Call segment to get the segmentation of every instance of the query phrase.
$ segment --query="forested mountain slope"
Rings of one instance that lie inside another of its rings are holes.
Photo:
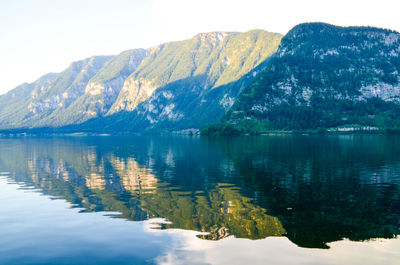
[[[187,128],[193,126],[201,127],[210,122],[217,122],[232,105],[243,85],[230,85],[246,75],[275,52],[283,35],[259,30],[253,30],[245,33],[231,32],[221,32],[201,33],[188,40],[166,43],[146,50],[140,49],[126,51],[116,56],[97,56],[73,63],[63,72],[44,76],[32,84],[24,84],[5,95],[0,96],[0,128],[5,129],[16,128],[57,127],[80,124],[89,120],[94,120],[90,124],[101,124],[101,128],[110,127],[132,131],[152,129]],[[246,82],[254,77],[249,75]]]
[[[268,65],[241,94],[224,119],[225,124],[231,126],[235,130],[251,131],[256,126],[257,130],[284,129],[289,130],[304,129],[333,128],[340,126],[370,126],[382,128],[400,127],[400,112],[399,108],[400,98],[400,34],[394,31],[369,27],[339,27],[322,23],[307,23],[296,26],[283,38],[278,50],[271,59]]]

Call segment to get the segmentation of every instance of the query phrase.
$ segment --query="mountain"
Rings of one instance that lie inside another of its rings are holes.
[[[107,56],[94,56],[83,60],[72,63],[67,69],[58,74],[47,74],[31,84],[24,84],[18,87],[4,95],[0,96],[0,127],[4,128],[25,127],[37,127],[50,124],[54,122],[54,125],[63,124],[64,120],[60,120],[54,115],[60,112],[68,111],[73,103],[85,94],[85,88],[90,79],[103,67],[106,62],[113,57]]]
[[[305,23],[296,26],[284,36],[260,30],[253,30],[245,33],[231,32],[219,32],[201,33],[188,40],[170,42],[148,49],[129,50],[115,56],[96,56],[74,63],[62,73],[45,75],[32,84],[24,84],[0,97],[0,129],[21,128],[59,127],[49,130],[64,132],[78,131],[95,132],[157,132],[187,130],[205,127],[202,133],[261,133],[273,130],[309,130],[334,131],[400,129],[400,33],[391,30],[368,27],[340,27],[323,23]]]
[[[256,75],[248,74],[257,67],[261,67],[262,63],[276,51],[283,35],[259,30],[253,30],[245,33],[231,32],[221,32],[201,33],[188,40],[166,43],[146,50],[142,49],[129,50],[115,56],[95,56],[72,64],[63,72],[44,76],[32,84],[24,84],[0,97],[0,128],[5,129],[13,128],[56,127],[71,125],[78,130],[87,128],[98,130],[106,128],[127,131],[184,129],[193,127],[199,128],[211,122],[218,122],[232,105],[240,92]]]
[[[80,97],[76,99],[66,111],[54,113],[53,118],[57,119],[61,119],[62,123],[56,125],[63,125],[71,123],[75,123],[85,121],[91,118],[105,115],[109,110],[118,96],[123,86],[125,80],[141,63],[147,54],[147,51],[143,49],[127,50],[114,57],[105,63],[101,69],[88,81],[83,92]],[[54,121],[49,121],[46,125],[54,125]]]
[[[210,133],[220,130],[228,132],[253,132],[258,133],[269,130],[297,130],[327,128],[331,130],[352,130],[352,128],[362,128],[371,130],[400,127],[400,34],[394,31],[369,27],[340,27],[322,23],[305,23],[295,27],[283,38],[278,50],[271,58],[263,71],[259,73],[253,82],[245,88],[223,120],[223,124],[208,127],[203,132]]]

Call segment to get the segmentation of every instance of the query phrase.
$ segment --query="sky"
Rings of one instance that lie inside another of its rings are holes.
[[[342,26],[373,26],[400,31],[400,20],[398,16],[400,1],[396,0],[363,1],[347,0],[273,0],[129,0],[0,0],[0,95],[25,82],[32,82],[48,72],[60,72],[72,62],[96,55],[104,55],[117,54],[127,49],[152,47],[165,42],[190,38],[200,32],[221,31],[247,31],[253,29],[260,29],[285,34],[295,25],[305,22],[325,22]]]

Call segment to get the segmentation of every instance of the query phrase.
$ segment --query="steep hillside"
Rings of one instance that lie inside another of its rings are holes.
[[[251,132],[252,128],[260,131],[272,129],[307,129],[368,126],[383,128],[400,127],[399,111],[400,95],[400,34],[393,31],[368,27],[339,27],[321,23],[306,23],[294,27],[283,39],[276,54],[271,59],[269,64],[263,72],[259,74],[252,84],[243,91],[234,105],[224,119],[225,123],[231,126],[235,130]]]
[[[130,115],[132,130],[138,129],[173,130],[191,128],[199,128],[208,123],[220,120],[236,99],[242,88],[254,78],[254,74],[246,75],[275,52],[281,39],[281,35],[268,33],[264,31],[255,30],[244,33],[218,33],[200,34],[190,40],[180,43],[179,56],[175,50],[174,43],[167,45],[163,49],[165,53],[173,55],[166,58],[161,54],[162,61],[155,60],[155,64],[151,63],[144,68],[138,70],[136,80],[145,80],[149,83],[154,83],[157,88],[151,96],[136,108]],[[131,102],[127,96],[125,102]],[[134,77],[131,76],[126,83]],[[147,69],[153,69],[149,73]],[[114,106],[120,102],[118,100]]]
[[[59,109],[41,123],[39,125],[57,126],[82,122],[92,118],[105,115],[117,98],[121,90],[125,80],[141,63],[147,54],[147,51],[143,49],[127,50],[114,57],[105,63],[85,85],[78,98],[66,109]]]
[[[2,128],[25,127],[36,127],[49,124],[45,121],[55,112],[66,109],[81,96],[85,93],[85,88],[88,82],[112,56],[94,56],[83,60],[72,63],[67,69],[58,74],[49,74],[42,77],[33,83],[29,84],[24,84],[4,95],[0,97],[0,125]],[[56,119],[54,125],[63,124],[63,122]]]
[[[33,91],[49,85],[55,78],[56,74],[50,73],[40,78],[33,83],[29,84],[25,83],[17,87],[11,91],[4,95],[0,96],[0,126],[3,128],[8,128],[13,127],[22,122],[24,118],[29,112],[28,108],[29,104],[32,100]]]
[[[0,96],[0,122],[0,129],[24,127],[55,127],[80,124],[89,120],[90,128],[95,122],[102,128],[106,127],[132,131],[154,129],[158,130],[195,127],[199,128],[210,122],[217,122],[232,105],[241,89],[255,76],[247,74],[276,51],[282,37],[281,35],[260,30],[254,30],[245,33],[223,32],[201,33],[188,40],[166,43],[147,50],[139,49],[126,51],[116,56],[98,56],[74,63],[62,73],[49,75],[49,78],[42,78],[35,83],[22,85],[6,95]],[[9,97],[22,94],[11,101]],[[14,105],[18,106],[18,112],[14,112]],[[234,83],[241,78],[240,83]]]

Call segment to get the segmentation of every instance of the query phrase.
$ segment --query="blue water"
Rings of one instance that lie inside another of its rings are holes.
[[[399,216],[400,152],[399,138],[380,136],[278,137],[211,138],[187,137],[48,137],[0,138],[0,264],[271,264],[400,264]]]

